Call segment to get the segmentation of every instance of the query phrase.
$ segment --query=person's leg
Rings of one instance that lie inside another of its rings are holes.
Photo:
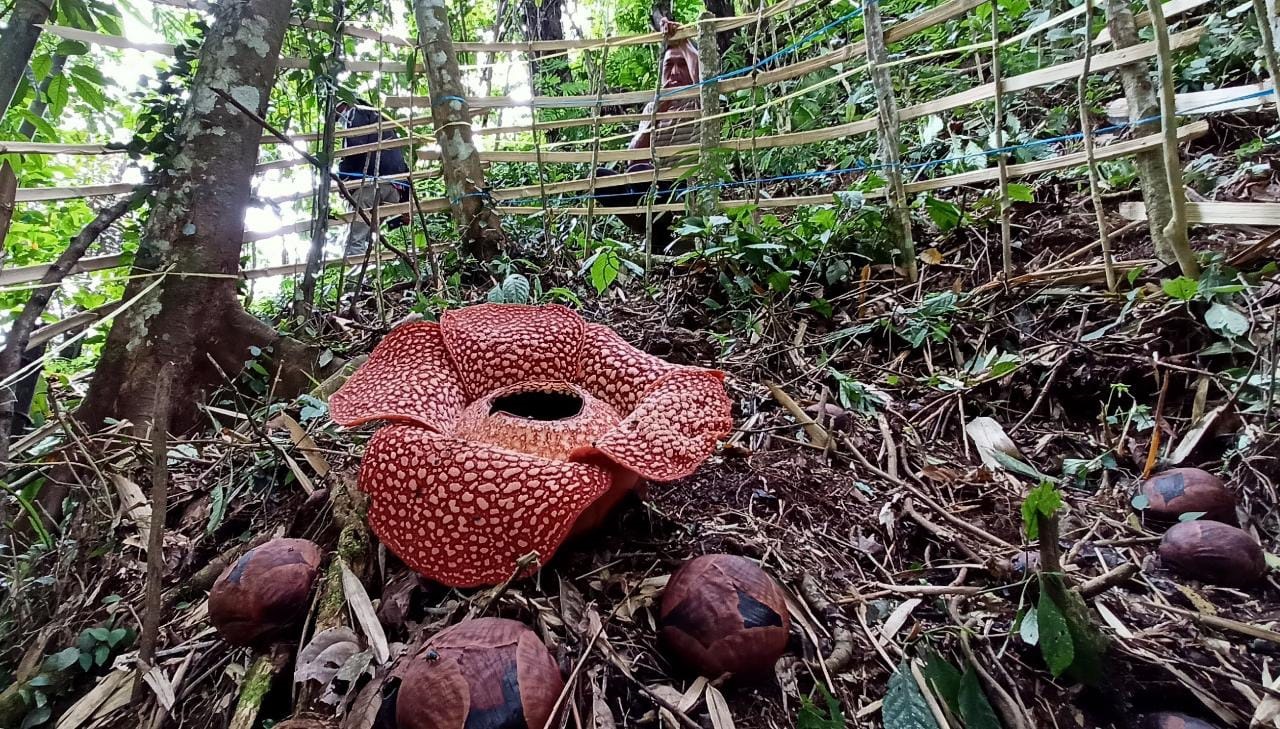
[[[371,214],[372,208],[379,195],[379,185],[368,181],[350,192],[355,205],[355,217],[350,225],[346,242],[344,248],[344,256],[348,257],[362,254],[367,251],[372,229],[360,216],[359,211],[363,211],[367,214]]]

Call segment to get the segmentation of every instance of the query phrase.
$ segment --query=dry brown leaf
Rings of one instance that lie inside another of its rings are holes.
[[[1006,470],[1000,461],[994,454],[998,452],[1021,461],[1025,460],[1018,448],[1009,437],[1001,425],[992,418],[983,416],[974,418],[965,427],[965,432],[973,442],[984,465],[991,469]]]
[[[919,598],[912,598],[901,603],[886,619],[881,628],[881,635],[884,642],[892,642],[894,637],[910,617],[915,608],[922,604],[923,600]]]
[[[386,635],[366,590],[361,582],[341,559],[339,564],[345,598],[361,629],[368,640],[375,662],[380,665],[386,663],[391,655]]]
[[[350,658],[360,652],[359,638],[353,631],[343,625],[327,629],[318,633],[298,652],[294,678],[294,683],[303,683],[312,679],[325,687],[336,678],[340,669],[347,663]]]
[[[136,674],[131,668],[115,670],[100,679],[94,687],[66,711],[56,724],[55,729],[76,729],[91,721],[106,716],[118,708],[129,703]]]
[[[268,427],[286,429],[290,435],[291,445],[300,451],[315,473],[322,478],[328,475],[330,466],[313,439],[299,423],[286,413],[281,413],[268,423]]]
[[[150,543],[151,506],[142,489],[135,483],[121,475],[112,473],[110,477],[120,499],[123,512],[135,525],[141,536],[141,543],[145,545]]]
[[[171,710],[176,702],[176,698],[173,685],[160,666],[154,666],[143,675],[143,679],[154,692],[159,703],[167,710]]]
[[[919,253],[918,258],[924,263],[931,265],[936,265],[941,263],[945,260],[943,254],[934,246]]]
[[[735,729],[734,721],[728,705],[722,693],[715,686],[708,686],[706,692],[708,711],[714,729]]]

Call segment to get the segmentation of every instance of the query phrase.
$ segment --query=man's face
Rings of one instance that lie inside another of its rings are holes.
[[[693,84],[692,74],[684,57],[680,54],[669,50],[664,57],[662,71],[663,84],[664,88],[676,88],[688,86]]]

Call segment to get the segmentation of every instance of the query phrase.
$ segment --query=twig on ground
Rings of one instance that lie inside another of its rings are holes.
[[[137,664],[137,678],[134,684],[132,700],[136,703],[144,696],[147,687],[143,677],[152,667],[161,617],[164,558],[164,541],[168,508],[168,451],[169,397],[172,364],[162,365],[156,385],[155,410],[151,425],[152,472],[150,497],[151,505],[151,518],[146,558],[145,604]]]

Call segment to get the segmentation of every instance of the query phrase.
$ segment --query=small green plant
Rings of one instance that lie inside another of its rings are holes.
[[[531,285],[528,278],[518,273],[508,273],[500,285],[494,287],[488,292],[487,300],[492,303],[523,304],[530,303]]]
[[[844,729],[846,725],[845,719],[838,700],[822,685],[818,684],[816,688],[825,706],[821,707],[808,697],[801,697],[801,705],[797,714],[796,729]]]
[[[1027,539],[1040,540],[1040,570],[1037,574],[1039,596],[1035,606],[1027,608],[1015,622],[1018,634],[1028,645],[1038,645],[1048,668],[1055,677],[1067,674],[1084,683],[1095,684],[1102,679],[1101,657],[1107,642],[1091,620],[1088,607],[1078,593],[1068,587],[1062,572],[1058,547],[1058,513],[1063,505],[1060,490],[1051,482],[1043,482],[1028,494],[1021,508]]]

